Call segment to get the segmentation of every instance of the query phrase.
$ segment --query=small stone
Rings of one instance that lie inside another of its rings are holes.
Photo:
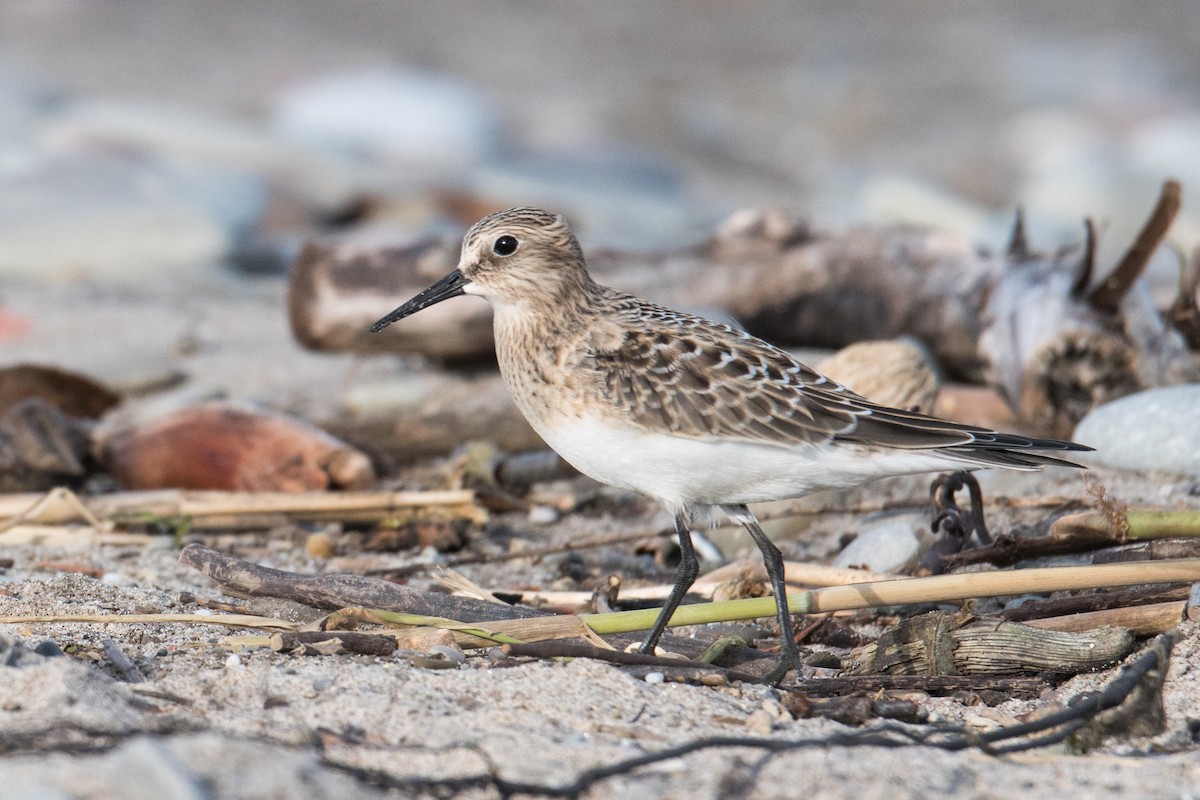
[[[1171,473],[1192,478],[1200,477],[1200,384],[1185,384],[1151,389],[1121,398],[1092,410],[1077,426],[1072,439],[1096,448],[1096,452],[1071,455],[1082,463],[1135,471]]]
[[[546,525],[556,523],[559,518],[559,514],[555,508],[543,505],[535,505],[530,508],[528,518],[529,523],[535,525]]]
[[[745,720],[745,724],[747,728],[756,734],[763,736],[771,735],[775,722],[775,716],[770,712],[765,709],[761,708],[750,713]]]
[[[836,655],[828,651],[818,650],[809,655],[803,662],[808,666],[816,668],[839,669],[842,667],[842,662]]]
[[[860,567],[875,572],[902,572],[915,564],[926,547],[919,536],[913,519],[906,517],[888,520],[865,530],[835,557],[832,565],[845,568]]]
[[[320,560],[326,560],[333,557],[336,553],[336,549],[332,537],[328,534],[323,532],[319,532],[310,535],[306,540],[305,547],[307,554],[312,558]]]
[[[236,669],[242,667],[243,663],[241,658],[236,654],[230,654],[225,661],[225,667],[228,669]]]
[[[652,672],[648,672],[644,677],[645,682],[652,685],[663,684],[665,681],[665,676],[664,672],[654,671]]]
[[[37,644],[34,649],[34,652],[45,657],[56,657],[64,655],[64,652],[55,640],[51,639],[45,639]]]

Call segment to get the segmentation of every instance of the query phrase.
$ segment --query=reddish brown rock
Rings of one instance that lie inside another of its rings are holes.
[[[239,404],[220,402],[186,408],[149,422],[111,428],[97,434],[96,448],[99,459],[120,483],[128,489],[155,489],[166,488],[300,492],[343,488],[352,489],[366,487],[374,478],[369,458],[346,443],[301,420]]]

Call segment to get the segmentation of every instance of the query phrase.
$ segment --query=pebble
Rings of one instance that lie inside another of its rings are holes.
[[[773,730],[776,718],[770,711],[760,708],[750,713],[746,718],[744,723],[747,728],[754,733],[761,736],[766,736],[771,734]]]
[[[311,534],[306,540],[305,545],[305,550],[309,557],[320,560],[325,560],[333,557],[336,553],[336,547],[332,537],[327,533],[321,532]]]
[[[652,685],[663,684],[665,681],[665,676],[664,672],[654,671],[652,672],[648,672],[644,677],[645,682]]]
[[[444,75],[397,69],[373,69],[318,76],[285,89],[274,101],[272,128],[286,141],[327,152],[409,167],[429,177],[461,174],[497,148],[499,124],[486,99],[479,91]]]
[[[916,563],[926,546],[917,532],[919,522],[913,517],[906,516],[902,518],[893,518],[875,525],[863,531],[833,559],[833,565],[841,568],[862,567],[874,572],[902,572]]]
[[[530,524],[537,525],[548,525],[557,522],[560,516],[557,510],[551,506],[543,505],[535,505],[530,507],[528,515],[528,520]]]
[[[1124,397],[1094,409],[1076,427],[1073,439],[1096,448],[1096,452],[1079,455],[1079,460],[1088,464],[1135,471],[1170,473],[1191,478],[1200,477],[1200,383],[1155,388]]]
[[[242,659],[236,654],[230,654],[225,661],[225,667],[228,669],[235,669],[240,668],[243,664]]]

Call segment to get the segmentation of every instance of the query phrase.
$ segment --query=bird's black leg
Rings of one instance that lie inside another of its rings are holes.
[[[653,654],[656,646],[675,611],[698,576],[699,565],[690,534],[690,528],[692,520],[690,511],[681,511],[674,517],[681,553],[681,560],[678,568],[674,585],[648,636],[639,648],[639,652],[646,654]]]
[[[800,669],[800,663],[787,603],[786,587],[784,579],[784,566],[781,552],[769,539],[748,507],[744,505],[722,505],[722,509],[729,518],[745,527],[762,553],[766,570],[775,596],[781,640],[782,657],[780,663],[768,676],[768,681],[772,683],[778,682],[790,669]]]

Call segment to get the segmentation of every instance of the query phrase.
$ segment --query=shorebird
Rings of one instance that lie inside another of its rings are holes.
[[[798,497],[820,490],[851,487],[887,476],[989,467],[1031,470],[1047,465],[1080,466],[1036,451],[1083,451],[1092,449],[1075,443],[1007,434],[876,404],[815,372],[781,349],[738,328],[672,310],[595,283],[589,276],[581,247],[562,216],[534,208],[515,208],[480,219],[464,236],[459,267],[372,325],[373,332],[447,299],[466,294],[485,298],[493,307],[495,344],[501,374],[514,400],[534,430],[571,465],[597,481],[648,496],[673,513],[681,554],[675,584],[640,651],[651,653],[699,571],[690,531],[696,514],[717,508],[745,527],[762,554],[776,601],[783,655],[775,680],[799,662],[787,606],[782,556],[748,508],[748,503]]]

